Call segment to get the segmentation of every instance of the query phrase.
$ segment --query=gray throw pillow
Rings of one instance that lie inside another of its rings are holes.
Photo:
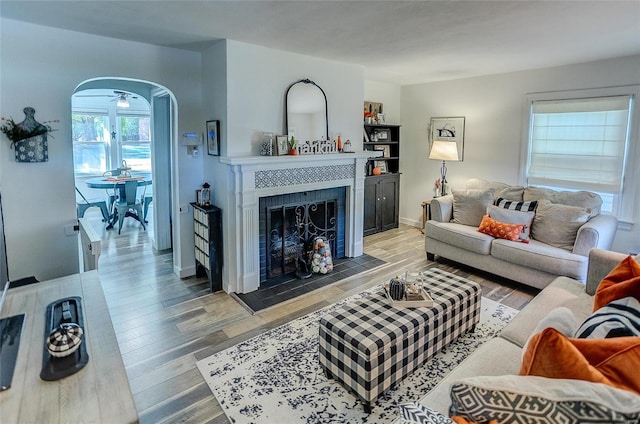
[[[523,200],[525,201],[546,199],[552,203],[579,207],[585,209],[589,209],[592,217],[600,214],[601,206],[603,202],[601,197],[596,193],[585,191],[557,191],[545,188],[531,186],[524,189]]]
[[[499,222],[514,224],[520,224],[524,225],[522,232],[519,238],[522,241],[528,242],[530,237],[530,228],[536,212],[528,211],[523,211],[506,209],[502,207],[491,205],[489,205],[487,209],[487,215]]]
[[[580,207],[558,204],[554,204],[544,199],[539,201],[535,217],[532,224],[531,237],[536,240],[549,245],[571,251],[573,248],[578,231],[581,226],[588,221],[591,215],[591,210],[585,209]]]
[[[493,203],[494,197],[494,189],[482,190],[466,190],[452,189],[453,199],[453,218],[452,222],[460,224],[478,227],[482,221],[482,217],[486,214],[487,207]]]

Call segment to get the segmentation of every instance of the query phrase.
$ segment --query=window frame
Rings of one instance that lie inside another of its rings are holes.
[[[102,116],[107,118],[107,126],[112,126],[112,117],[109,109],[105,108],[87,107],[83,107],[72,110],[72,115],[85,115]],[[114,140],[110,139],[105,142],[105,150],[106,156],[107,168],[108,170],[110,156],[113,148],[113,141]],[[89,177],[97,175],[92,173],[79,172],[76,167],[75,158],[74,159],[74,175],[84,177]],[[72,139],[72,150],[75,149],[75,145],[76,141]]]
[[[638,131],[640,120],[640,109],[636,104],[640,96],[640,84],[590,89],[532,93],[524,95],[523,110],[523,118],[521,142],[520,173],[520,181],[525,187],[528,183],[528,171],[530,155],[530,136],[532,128],[532,104],[536,101],[571,100],[577,100],[598,97],[605,97],[626,95],[631,97],[629,119],[629,136],[625,154],[625,163],[622,178],[622,189],[619,193],[616,216],[619,221],[619,228],[630,229],[634,220],[634,207],[636,200],[636,193],[640,187],[640,146],[638,146]]]

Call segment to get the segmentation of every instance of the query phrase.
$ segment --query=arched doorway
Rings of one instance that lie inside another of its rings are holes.
[[[172,156],[172,145],[175,138],[176,117],[175,97],[167,88],[151,82],[123,78],[111,77],[87,80],[77,86],[72,96],[72,114],[78,111],[75,104],[84,104],[84,113],[91,112],[102,113],[102,125],[108,128],[103,146],[88,145],[99,153],[91,152],[87,155],[93,162],[85,165],[83,177],[100,175],[104,172],[121,166],[122,160],[127,160],[127,165],[133,165],[141,171],[148,171],[152,181],[152,207],[153,247],[157,250],[171,249],[173,239],[171,218],[174,214],[171,178],[175,165]],[[137,137],[125,137],[121,134],[124,125],[132,124],[138,131],[134,131]],[[145,144],[145,130],[151,136]],[[79,155],[74,143],[74,157]],[[94,107],[102,103],[103,107]],[[125,101],[127,106],[120,105]]]

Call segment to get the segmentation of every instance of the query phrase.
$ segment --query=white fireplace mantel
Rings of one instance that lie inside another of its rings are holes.
[[[383,152],[358,152],[320,155],[220,157],[220,162],[228,166],[235,208],[230,208],[229,215],[231,233],[229,261],[224,265],[229,267],[228,280],[223,288],[228,292],[247,293],[258,289],[260,282],[259,233],[259,197],[337,187],[346,187],[345,252],[346,257],[357,257],[363,254],[363,220],[365,167],[368,159]]]

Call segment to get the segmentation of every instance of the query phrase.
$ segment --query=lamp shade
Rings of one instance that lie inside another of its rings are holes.
[[[440,160],[453,161],[457,161],[459,160],[458,156],[457,143],[448,141],[435,140],[432,145],[431,150],[429,155],[429,159]]]

